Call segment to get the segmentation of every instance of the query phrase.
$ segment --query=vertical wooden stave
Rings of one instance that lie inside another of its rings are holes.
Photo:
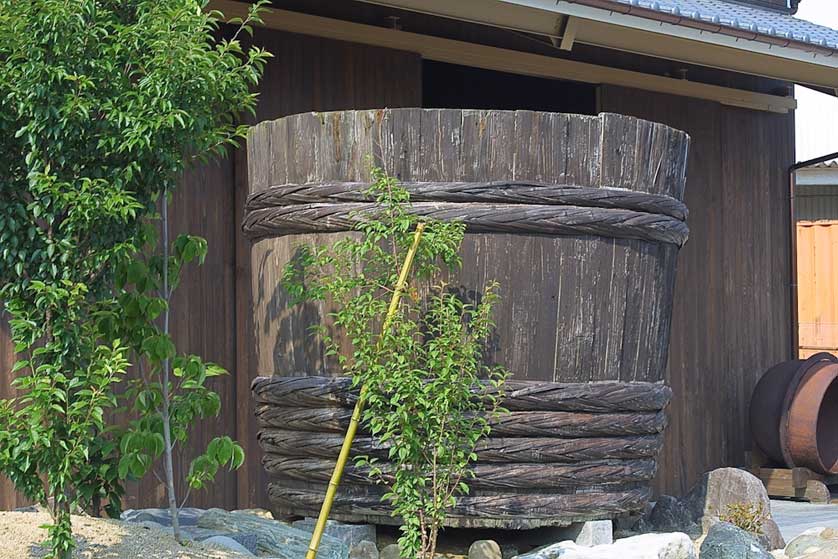
[[[463,249],[467,264],[452,280],[452,286],[469,295],[479,292],[491,279],[501,280],[497,361],[507,364],[521,378],[549,380],[661,380],[666,351],[660,351],[667,308],[653,304],[663,296],[671,298],[671,259],[656,244],[641,241],[580,236],[557,237],[467,233]],[[591,117],[543,113],[404,109],[298,115],[285,120],[288,127],[320,138],[313,149],[315,166],[300,161],[302,168],[274,174],[275,183],[311,180],[368,180],[364,154],[373,153],[375,163],[402,180],[481,181],[506,178],[599,186],[606,185],[675,194],[683,187],[661,177],[677,177],[682,167],[665,158],[683,145],[683,135],[665,127],[614,115]],[[260,360],[260,375],[282,370],[338,372],[317,352],[309,356],[293,355],[289,360]],[[268,242],[334,241],[337,235],[295,236],[294,240]],[[301,156],[298,144],[287,159],[290,165]],[[309,316],[323,319],[329,308],[322,307]],[[642,309],[652,309],[639,320],[635,318]],[[632,159],[614,163],[615,158]]]

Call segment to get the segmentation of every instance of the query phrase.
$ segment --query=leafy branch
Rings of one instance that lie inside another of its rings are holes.
[[[492,418],[503,411],[499,404],[506,373],[502,368],[488,365],[484,352],[485,342],[493,333],[492,309],[497,299],[497,284],[490,284],[476,301],[463,301],[440,280],[442,273],[460,265],[458,251],[465,232],[464,224],[423,220],[410,211],[409,193],[379,169],[372,169],[373,183],[366,195],[376,201],[376,211],[358,216],[358,235],[342,238],[329,247],[300,247],[294,260],[284,269],[283,284],[296,301],[316,300],[329,301],[337,309],[329,314],[335,329],[316,328],[326,342],[327,352],[353,380],[355,386],[365,386],[366,408],[362,417],[379,443],[389,448],[386,464],[363,456],[357,464],[367,468],[372,478],[389,488],[384,498],[392,504],[393,515],[402,518],[400,545],[403,558],[433,558],[438,533],[458,495],[466,494],[477,443],[489,433]],[[411,296],[402,298],[391,321],[384,320],[400,266],[413,240],[413,231],[420,222],[426,224],[407,287]]]

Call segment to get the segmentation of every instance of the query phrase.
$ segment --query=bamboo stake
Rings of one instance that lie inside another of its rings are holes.
[[[358,428],[367,392],[367,386],[363,385],[353,411],[338,458],[330,480],[317,522],[314,528],[307,553],[305,559],[316,559],[318,548],[323,535],[331,508]],[[411,268],[425,227],[425,223],[418,223],[412,244],[405,258],[382,328],[382,334],[388,330],[396,313],[402,295],[405,289],[409,272]]]

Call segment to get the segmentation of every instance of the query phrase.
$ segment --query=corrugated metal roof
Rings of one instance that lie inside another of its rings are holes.
[[[672,16],[685,18],[742,31],[750,32],[769,37],[789,40],[838,51],[838,30],[810,22],[793,16],[768,9],[745,5],[723,0],[609,0],[611,3],[640,8]]]
[[[833,161],[824,162],[816,164],[811,167],[815,168],[833,168],[838,169],[838,160],[831,160]]]

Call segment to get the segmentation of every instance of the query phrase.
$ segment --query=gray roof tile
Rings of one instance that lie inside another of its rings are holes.
[[[610,0],[614,3],[647,9],[669,15],[678,16],[734,29],[757,33],[761,35],[791,40],[831,49],[838,50],[838,30],[823,26],[789,15],[770,10],[722,0]]]

